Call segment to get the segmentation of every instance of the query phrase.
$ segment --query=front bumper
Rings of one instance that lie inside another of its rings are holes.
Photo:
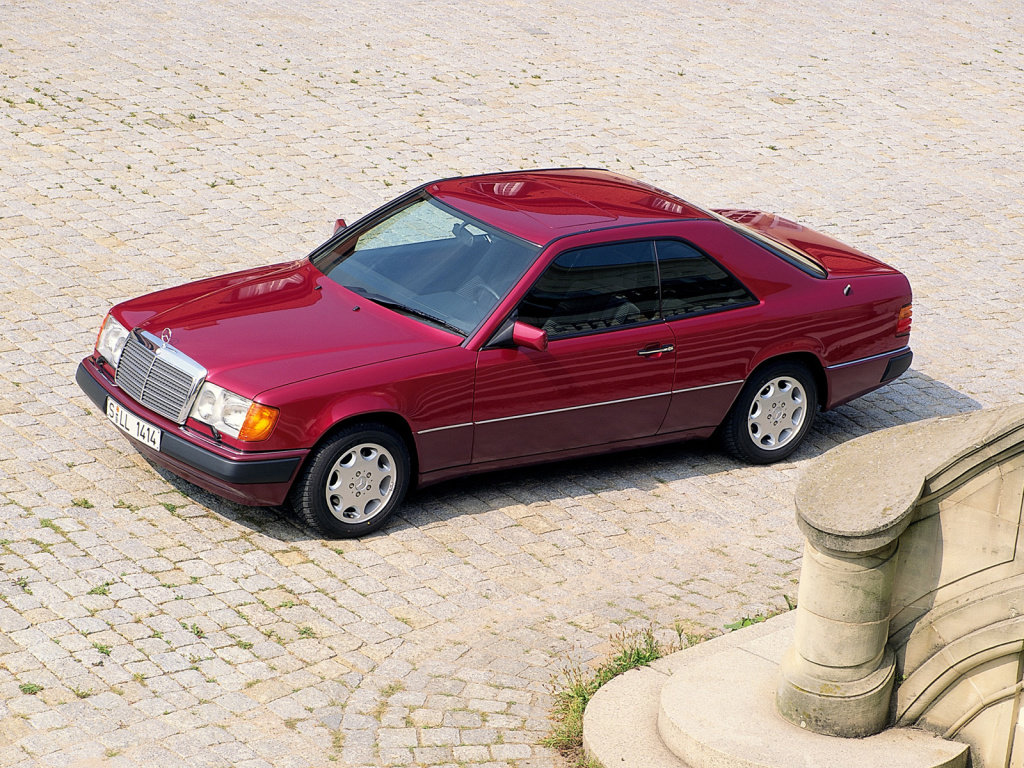
[[[282,504],[307,451],[303,450],[254,454],[234,451],[223,446],[205,446],[190,437],[185,429],[144,408],[128,397],[102,373],[91,358],[85,358],[76,371],[76,383],[102,412],[106,412],[106,399],[110,398],[138,417],[160,428],[162,434],[159,451],[124,435],[150,461],[211,492],[242,504],[261,506]]]

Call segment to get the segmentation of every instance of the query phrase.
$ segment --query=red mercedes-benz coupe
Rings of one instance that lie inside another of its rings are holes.
[[[788,457],[805,436],[818,408],[833,408],[900,376],[910,365],[911,288],[902,273],[836,240],[772,214],[746,210],[707,211],[643,183],[601,170],[560,169],[454,178],[425,184],[336,233],[307,258],[194,282],[127,301],[112,308],[76,377],[83,390],[149,460],[220,496],[251,505],[291,504],[309,524],[328,537],[353,537],[378,529],[412,487],[479,471],[719,434],[731,454],[761,464]]]

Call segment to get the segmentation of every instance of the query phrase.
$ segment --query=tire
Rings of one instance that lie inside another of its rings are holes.
[[[345,427],[314,452],[302,474],[294,485],[289,497],[292,508],[308,525],[327,538],[354,538],[378,530],[401,504],[409,487],[411,460],[406,443],[395,431],[381,424],[369,423]]]
[[[779,362],[767,366],[757,371],[747,382],[722,425],[722,439],[725,449],[735,457],[752,464],[767,464],[782,460],[794,452],[806,436],[816,415],[818,398],[814,379],[805,366],[795,362]]]

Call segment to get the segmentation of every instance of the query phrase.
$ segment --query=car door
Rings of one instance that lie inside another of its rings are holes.
[[[670,399],[674,362],[672,334],[660,319],[657,271],[652,241],[630,241],[568,250],[557,256],[517,307],[518,319],[548,333],[548,347],[542,351],[520,347],[483,348],[478,356],[474,411],[474,463],[542,454],[634,439],[658,433]]]
[[[708,255],[690,243],[681,240],[659,239],[655,243],[662,289],[662,313],[673,335],[676,365],[671,402],[661,432],[666,434],[716,427],[724,418],[743,384],[750,360],[765,342],[765,334],[771,332],[764,324],[762,307],[752,293],[734,276]]]

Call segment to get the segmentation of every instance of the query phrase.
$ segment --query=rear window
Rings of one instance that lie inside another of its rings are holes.
[[[827,278],[827,272],[821,264],[806,253],[790,245],[775,240],[752,228],[711,211],[710,213],[744,237],[772,253],[779,258],[791,264],[807,274],[819,278]]]

